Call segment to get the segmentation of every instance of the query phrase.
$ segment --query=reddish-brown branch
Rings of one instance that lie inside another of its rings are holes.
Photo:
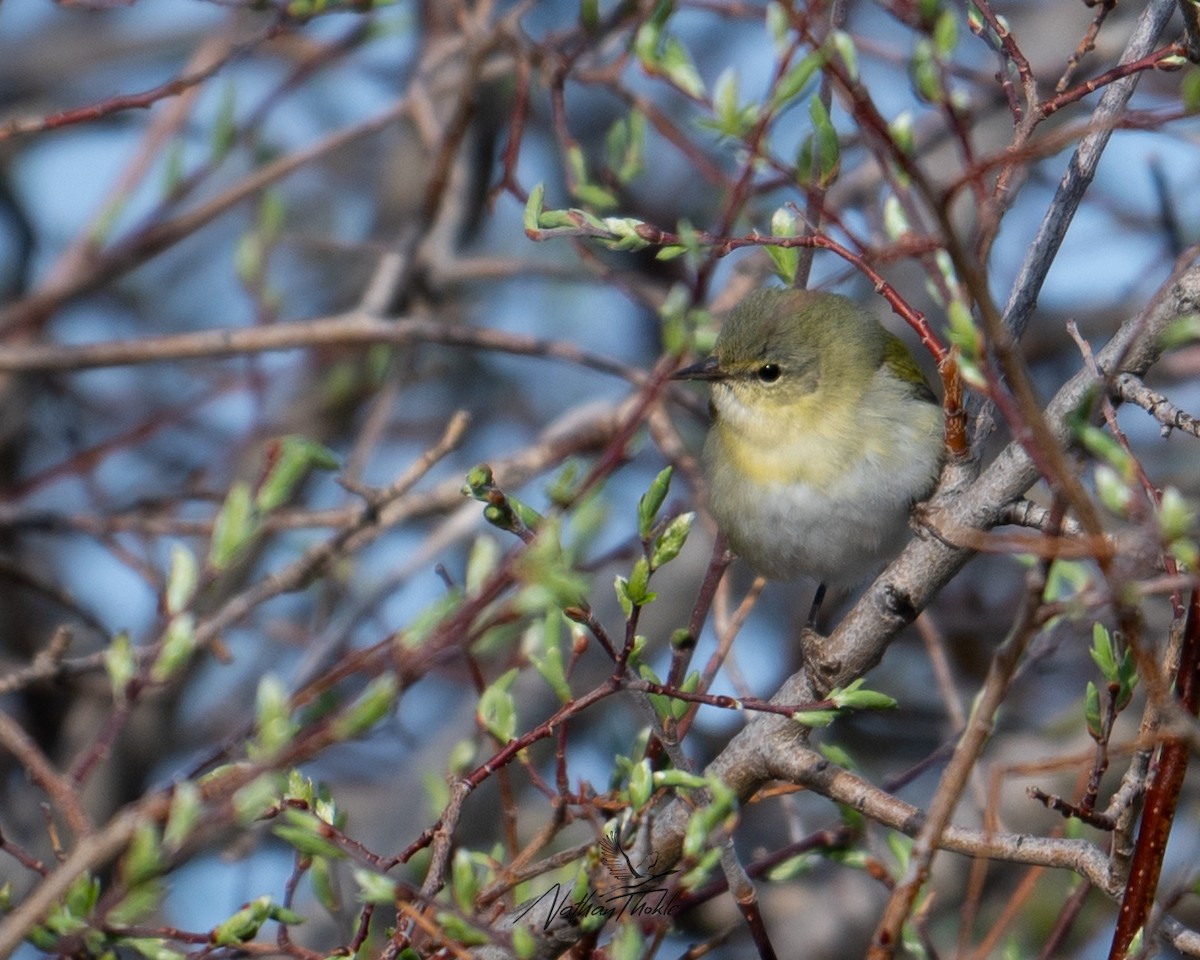
[[[113,96],[101,101],[32,119],[14,119],[0,125],[0,141],[20,135],[31,134],[99,120],[125,110],[146,109],[166,98],[177,96],[213,77],[231,62],[245,55],[278,35],[286,27],[282,21],[277,21],[253,39],[233,47],[222,56],[202,68],[178,76],[171,80],[138,93]]]
[[[1165,853],[1188,764],[1188,746],[1184,739],[1168,735],[1162,741],[1157,759],[1151,770],[1140,827],[1130,868],[1130,875],[1121,904],[1109,956],[1110,960],[1124,960],[1138,931],[1143,929],[1153,903]],[[1175,686],[1182,710],[1194,717],[1200,709],[1200,588],[1193,589],[1188,606]]]
[[[1095,40],[1109,14],[1116,7],[1116,0],[1101,0],[1097,5],[1097,12],[1074,51],[1068,59],[1065,69],[1055,86],[1055,93],[1061,93],[1066,89],[1083,58],[1095,48]]]
[[[1044,120],[1059,110],[1124,77],[1155,68],[1166,59],[1186,55],[1186,49],[1183,44],[1173,43],[1139,59],[1119,65],[1069,90],[1065,91],[1042,103],[1039,108],[1040,115]]]
[[[1024,106],[1018,102],[1010,80],[1003,68],[999,76],[1008,98],[1010,107],[1015,121],[1020,124],[1027,113],[1037,109],[1037,82],[1027,58],[1021,50],[1011,32],[1002,23],[992,10],[989,0],[977,0],[976,7],[999,42],[1003,55],[1014,67],[1020,80],[1025,97]]]

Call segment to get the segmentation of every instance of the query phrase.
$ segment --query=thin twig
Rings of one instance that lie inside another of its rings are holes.
[[[1113,391],[1121,400],[1135,405],[1145,410],[1162,425],[1164,437],[1173,430],[1179,430],[1200,438],[1200,419],[1174,406],[1165,395],[1151,389],[1138,377],[1129,373],[1122,373],[1113,380]]]
[[[892,957],[901,941],[901,929],[929,875],[933,858],[971,772],[993,728],[995,715],[1008,691],[1009,684],[1027,646],[1036,630],[1038,609],[1045,582],[1045,562],[1038,573],[1030,577],[1022,607],[1004,643],[997,649],[980,693],[976,699],[970,723],[964,732],[940,780],[928,813],[914,843],[908,867],[889,900],[877,925],[868,955],[873,960],[882,960]]]

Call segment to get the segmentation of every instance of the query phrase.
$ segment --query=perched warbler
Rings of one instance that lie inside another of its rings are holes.
[[[823,585],[851,585],[869,575],[878,564],[894,555],[905,540],[912,506],[932,493],[942,464],[943,420],[941,409],[909,350],[869,313],[844,296],[800,290],[760,289],[746,297],[725,320],[710,358],[675,373],[673,378],[710,381],[712,422],[702,455],[710,486],[710,509],[731,547],[759,573],[779,580],[807,574]]]

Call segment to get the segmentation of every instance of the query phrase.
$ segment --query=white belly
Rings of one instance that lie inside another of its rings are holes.
[[[877,454],[858,452],[824,492],[802,482],[784,484],[755,482],[729,468],[719,469],[710,447],[705,449],[711,488],[710,509],[733,549],[758,572],[773,579],[789,579],[805,574],[825,583],[847,585],[866,578],[883,562],[895,555],[907,539],[912,505],[930,494],[939,470],[940,450],[930,450],[930,444],[916,441],[936,423],[906,424],[896,426],[899,457],[893,452],[886,461]],[[710,443],[720,443],[719,438],[710,435]],[[930,408],[939,422],[940,411]]]

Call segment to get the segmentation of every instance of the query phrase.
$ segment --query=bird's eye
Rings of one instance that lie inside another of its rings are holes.
[[[768,384],[776,382],[781,376],[781,369],[778,364],[771,363],[762,365],[758,370],[757,375],[760,381]]]

